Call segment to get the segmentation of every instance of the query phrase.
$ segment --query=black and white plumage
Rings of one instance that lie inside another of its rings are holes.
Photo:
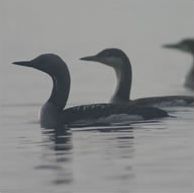
[[[168,117],[168,114],[164,111],[156,108],[148,107],[140,107],[135,105],[111,104],[95,104],[78,106],[69,108],[64,110],[64,108],[68,99],[70,88],[70,76],[68,68],[64,61],[58,56],[54,54],[43,54],[32,60],[28,61],[13,62],[14,64],[22,66],[31,67],[37,69],[46,73],[52,77],[53,83],[53,88],[50,96],[46,103],[42,106],[41,110],[40,119],[41,126],[45,128],[55,128],[62,125],[72,125],[81,123],[83,125],[91,125],[95,126],[95,123],[101,124],[105,124],[105,119],[108,117],[111,124],[112,119],[109,117],[114,116],[123,115],[128,116],[129,121],[133,121],[139,119],[151,119],[164,117]]]

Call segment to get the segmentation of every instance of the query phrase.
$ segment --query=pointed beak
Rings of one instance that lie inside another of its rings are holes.
[[[13,62],[13,64],[21,66],[29,67],[33,67],[33,65],[32,61],[20,61],[16,62]]]
[[[89,56],[80,58],[80,60],[89,61],[97,61],[95,62],[99,61],[99,58],[95,55],[93,56]]]
[[[179,49],[179,48],[178,44],[166,44],[162,46],[163,48],[174,49]]]

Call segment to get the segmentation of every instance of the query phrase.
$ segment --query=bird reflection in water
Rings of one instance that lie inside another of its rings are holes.
[[[63,127],[65,126],[62,126],[58,127],[54,129],[47,129],[45,128],[42,130],[44,135],[48,136],[50,141],[54,142],[54,144],[50,147],[56,151],[61,151],[61,153],[66,153],[64,152],[68,151],[72,149],[71,137],[72,133],[71,133],[70,129]]]
[[[53,171],[52,176],[51,178],[53,183],[56,185],[63,184],[71,184],[73,180],[72,163],[72,141],[71,139],[72,135],[69,129],[65,128],[63,126],[52,129],[50,129],[42,128],[42,134],[44,139],[42,144],[43,148],[42,158],[43,156],[42,164],[35,168],[38,169],[44,169],[48,171]]]

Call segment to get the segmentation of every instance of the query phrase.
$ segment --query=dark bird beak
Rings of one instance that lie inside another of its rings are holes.
[[[179,49],[179,48],[178,44],[166,44],[162,46],[163,48],[174,49]]]
[[[89,56],[80,58],[80,60],[89,61],[99,61],[99,59],[96,55],[94,56]]]
[[[13,64],[21,66],[29,67],[33,67],[33,65],[31,61],[20,61],[16,62],[13,62]]]

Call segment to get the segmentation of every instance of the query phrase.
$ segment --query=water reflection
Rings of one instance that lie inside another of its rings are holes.
[[[53,142],[53,144],[50,148],[55,150],[56,151],[60,151],[64,153],[72,149],[72,143],[71,138],[72,134],[70,129],[62,126],[54,129],[47,129],[45,127],[42,131],[42,133],[48,137],[51,142]]]
[[[114,127],[105,127],[81,128],[73,131],[74,140],[72,142],[72,130],[62,127],[57,128],[53,129],[42,129],[43,143],[42,142],[43,149],[42,156],[42,160],[40,165],[35,168],[39,170],[51,171],[52,173],[49,179],[53,179],[50,181],[55,185],[59,185],[63,184],[67,186],[73,183],[76,188],[75,181],[79,184],[76,179],[78,176],[84,179],[89,176],[93,176],[93,169],[95,173],[94,181],[96,177],[96,182],[103,179],[109,182],[115,181],[115,183],[125,183],[125,187],[129,182],[127,181],[134,179],[134,175],[132,165],[132,161],[134,152],[133,141],[134,140],[133,131],[134,127],[128,126],[122,127],[116,126]],[[78,173],[73,169],[75,165],[77,167]],[[102,164],[100,168],[97,167],[100,162]],[[93,163],[90,159],[94,159]],[[95,168],[99,168],[97,172]],[[101,158],[103,154],[104,159]],[[114,171],[118,170],[118,172]]]
[[[53,172],[52,177],[53,177],[52,181],[55,185],[62,184],[68,184],[72,183],[73,179],[72,166],[72,144],[72,134],[69,129],[62,127],[57,127],[59,128],[52,129],[48,129],[42,128],[43,141],[42,145],[43,147],[42,160],[42,164],[41,164],[35,168],[38,169],[42,169],[49,170]]]
[[[116,193],[117,192],[128,192],[128,187],[133,184],[133,182],[135,179],[135,174],[133,170],[133,159],[135,150],[134,147],[134,127],[130,126],[116,126],[112,127],[102,127],[84,128],[80,129],[79,131],[73,132],[74,154],[74,161],[76,166],[76,170],[80,173],[74,173],[75,176],[78,176],[77,184],[84,189],[84,183],[87,188],[87,192],[91,192],[92,188],[97,187],[98,192],[102,192],[100,190],[111,190],[117,189]],[[93,180],[88,184],[89,177]],[[99,191],[99,183],[101,188]]]
[[[72,187],[77,191],[81,187],[84,189],[85,184],[89,189],[96,186],[100,183],[105,188],[112,184],[118,187],[118,192],[126,192],[130,189],[133,189],[134,185],[136,183],[137,178],[134,166],[134,161],[136,154],[136,145],[137,130],[142,131],[142,129],[147,131],[159,128],[161,130],[160,122],[153,122],[151,123],[134,125],[122,126],[100,127],[82,128],[70,129],[62,127],[51,129],[41,129],[43,139],[41,145],[42,146],[41,163],[35,168],[42,172],[51,173],[46,180],[49,180],[49,184],[52,184],[56,186],[63,185],[72,191]],[[88,184],[89,176],[92,176],[92,180],[91,184]]]

